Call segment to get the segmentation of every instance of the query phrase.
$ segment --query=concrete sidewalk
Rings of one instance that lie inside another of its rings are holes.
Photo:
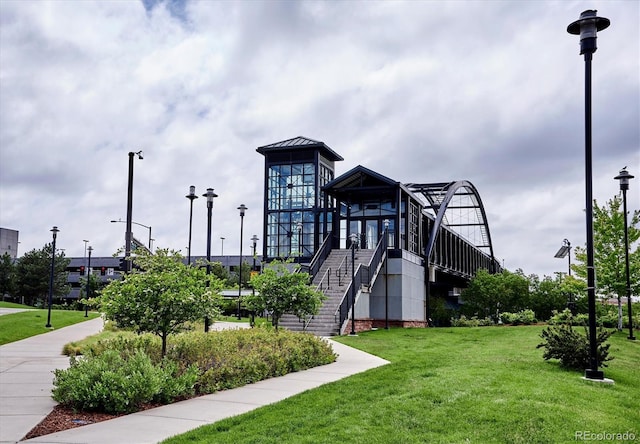
[[[53,387],[53,370],[69,367],[69,358],[61,354],[64,344],[87,337],[102,330],[103,320],[99,318],[84,322],[4,345],[0,347],[0,443],[13,443],[18,441],[47,416],[56,404],[51,398],[51,391]],[[55,327],[55,318],[51,322]]]
[[[244,413],[265,405],[271,404],[305,391],[388,363],[382,359],[333,341],[329,340],[338,357],[335,363],[263,381],[236,389],[223,391],[94,424],[23,441],[27,443],[115,443],[130,443],[135,444],[156,443],[167,438],[222,419]],[[77,339],[66,339],[72,332],[58,335],[58,346],[54,345],[55,339],[44,338],[59,332],[52,332],[0,347],[1,368],[0,395],[0,443],[16,443],[48,414],[56,403],[50,398],[54,368],[68,368],[68,358],[60,355],[54,357],[48,350],[53,349],[59,353],[64,343]],[[91,321],[66,328],[79,330],[72,335],[83,337],[94,333],[102,327],[100,319],[99,324]],[[32,351],[24,354],[25,360],[20,361],[23,348]],[[214,323],[217,328],[229,328],[221,323]],[[42,351],[41,358],[36,354],[37,349]],[[81,326],[85,326],[86,333],[82,331]],[[40,341],[47,345],[37,345]],[[9,366],[4,361],[14,363]]]

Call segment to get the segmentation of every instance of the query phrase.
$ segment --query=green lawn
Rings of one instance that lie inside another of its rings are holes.
[[[23,339],[50,331],[50,329],[45,327],[47,323],[48,314],[48,310],[44,309],[30,309],[25,311],[0,316],[0,345]],[[51,310],[51,322],[52,328],[57,329],[98,317],[99,313],[89,312],[89,318],[84,317],[85,311],[57,310]],[[13,307],[18,308],[28,308],[14,303]],[[3,303],[2,307],[7,307],[6,303]]]
[[[536,349],[542,326],[502,327],[380,330],[338,340],[389,360],[391,364],[329,384],[275,404],[207,426],[165,441],[170,444],[187,443],[458,443],[545,443],[576,442],[577,433],[588,431],[594,433],[634,433],[636,441],[640,439],[640,381],[638,370],[640,363],[640,341],[628,341],[624,332],[611,336],[611,355],[615,358],[605,370],[605,376],[615,380],[615,385],[604,385],[581,380],[582,373],[562,370],[557,363],[542,360],[542,349]]]

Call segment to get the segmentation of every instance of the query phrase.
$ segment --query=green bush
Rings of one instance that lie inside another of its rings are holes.
[[[197,369],[193,368],[181,374],[177,374],[177,366],[167,362],[165,366],[154,365],[149,357],[139,350],[125,357],[115,350],[106,350],[101,355],[90,354],[79,358],[71,357],[71,366],[67,369],[54,371],[54,379],[53,400],[76,409],[114,413],[126,413],[138,410],[144,402],[169,402],[175,398],[192,394],[197,375]]]
[[[560,325],[564,324],[573,325],[588,325],[588,315],[580,313],[574,316],[569,309],[564,309],[563,311],[559,312],[555,310],[552,313],[552,317],[546,322],[550,325]]]
[[[212,393],[219,390],[237,387],[269,378],[334,362],[336,357],[328,343],[312,335],[268,328],[255,328],[218,331],[209,333],[190,332],[177,335],[169,345],[165,358],[161,358],[161,340],[152,334],[134,335],[128,331],[116,337],[95,342],[83,349],[84,358],[71,358],[71,368],[56,371],[54,398],[59,402],[79,409],[105,411],[110,413],[135,411],[140,403],[155,401],[166,403],[185,396]]]
[[[537,322],[534,311],[529,309],[525,309],[520,311],[516,313],[512,313],[506,312],[500,314],[500,318],[503,324],[521,325],[519,324],[529,325]]]
[[[468,319],[465,315],[462,315],[458,318],[451,318],[451,327],[472,327],[487,326],[491,326],[495,325],[492,319],[488,317],[480,319],[476,316],[474,316]]]
[[[571,323],[566,323],[547,327],[542,331],[541,336],[543,342],[537,345],[537,348],[545,347],[543,357],[545,360],[554,359],[559,359],[562,367],[579,370],[583,370],[590,367],[590,347],[588,334],[586,326],[584,327],[585,333],[584,335],[574,330]],[[597,346],[597,358],[600,365],[607,367],[606,361],[613,359],[608,356],[610,344],[604,344],[612,333],[601,328],[598,330],[596,342]]]

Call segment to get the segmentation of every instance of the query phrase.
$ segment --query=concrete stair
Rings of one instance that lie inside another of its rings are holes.
[[[339,335],[340,331],[339,318],[335,314],[351,281],[351,250],[345,249],[343,250],[332,250],[312,282],[314,288],[320,286],[327,299],[321,307],[318,314],[312,317],[305,330],[318,336],[330,336]],[[279,326],[294,331],[305,331],[304,321],[293,315],[285,315],[280,319]],[[361,263],[368,265],[375,250],[356,250],[355,259],[355,268]]]

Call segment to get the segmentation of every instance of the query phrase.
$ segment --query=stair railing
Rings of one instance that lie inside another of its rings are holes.
[[[325,260],[329,255],[331,251],[331,236],[329,233],[325,238],[321,245],[313,257],[308,265],[301,266],[307,271],[313,281],[314,276],[318,273],[322,265]]]
[[[343,286],[342,281],[343,277],[347,275],[349,270],[349,263],[347,260],[349,255],[345,255],[345,256],[338,267],[335,272],[336,276],[338,279],[338,286]]]
[[[322,278],[316,287],[316,290],[319,291],[324,292],[324,290],[327,290],[331,288],[330,282],[331,272],[331,268],[329,267],[325,272]]]

